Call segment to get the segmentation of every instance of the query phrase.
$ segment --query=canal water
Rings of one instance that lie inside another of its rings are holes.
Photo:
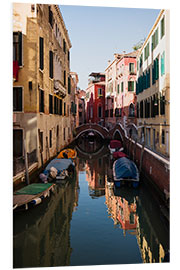
[[[141,178],[141,185],[136,189],[125,187],[118,190],[114,190],[111,185],[112,173],[112,161],[107,147],[98,142],[90,143],[84,139],[77,144],[76,148],[78,155],[76,162],[76,173],[73,179],[62,186],[56,185],[54,193],[46,200],[41,204],[27,211],[19,212],[14,213],[13,224],[13,268],[38,267],[69,266],[92,265],[119,264],[128,264],[158,262],[168,261],[169,241],[169,224],[162,210],[164,206],[158,203],[154,195]]]

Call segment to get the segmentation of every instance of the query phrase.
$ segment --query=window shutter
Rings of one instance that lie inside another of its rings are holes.
[[[68,94],[72,93],[71,92],[71,81],[69,76],[68,78]]]
[[[39,39],[39,60],[40,58],[39,66],[42,71],[44,68],[44,40],[41,36]]]
[[[163,54],[161,56],[161,75],[165,74],[165,52],[163,52]]]
[[[49,77],[53,79],[53,52],[51,51],[49,51]]]
[[[18,32],[18,37],[19,49],[18,47],[19,51],[19,57],[18,62],[19,66],[22,66],[22,32]]]

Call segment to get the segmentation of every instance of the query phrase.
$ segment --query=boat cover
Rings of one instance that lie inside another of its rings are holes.
[[[119,158],[126,157],[128,156],[124,153],[120,151],[117,151],[113,153],[113,158],[117,158],[115,159]]]
[[[137,179],[138,181],[138,171],[136,166],[133,161],[132,161],[125,157],[124,157],[117,159],[114,163],[113,168],[114,180],[122,179]]]
[[[70,159],[62,159],[56,158],[52,160],[47,166],[44,172],[45,174],[47,170],[48,172],[52,166],[53,167],[57,169],[59,171],[65,170],[68,169],[68,168],[70,165],[74,166],[74,164],[72,160]]]
[[[110,148],[121,148],[122,146],[122,145],[121,141],[115,140],[111,140],[110,143]]]
[[[16,195],[35,195],[40,193],[46,190],[52,186],[54,184],[48,183],[32,183],[34,184],[29,184],[29,185],[22,188],[14,193]]]

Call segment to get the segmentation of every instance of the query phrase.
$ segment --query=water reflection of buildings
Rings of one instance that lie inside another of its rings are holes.
[[[107,169],[107,147],[103,145],[101,141],[97,140],[96,139],[93,143],[89,143],[88,139],[83,139],[78,141],[78,145],[76,147],[78,154],[78,162],[79,170],[82,171],[86,171],[86,179],[88,183],[89,189],[89,193],[92,198],[94,198],[105,195],[105,176]],[[83,164],[84,160],[86,160],[86,164]]]
[[[139,198],[137,203],[138,211],[138,215],[137,238],[138,242],[141,252],[143,262],[155,263],[161,262],[168,261],[168,257],[169,247],[169,225],[167,221],[163,216],[161,212],[159,207],[156,206],[154,201],[149,193],[144,191],[140,190]]]
[[[78,199],[78,195],[75,181],[65,188],[57,188],[54,196],[51,196],[51,200],[38,206],[31,211],[27,212],[19,213],[14,217],[14,236],[13,240],[14,250],[14,260],[13,265],[15,268],[34,267],[39,267],[66,266],[70,265],[71,246],[70,245],[70,223],[73,211],[76,206]]]
[[[95,197],[104,196],[105,194],[105,170],[104,166],[103,157],[100,158],[87,160],[86,177],[87,182],[88,180],[89,190],[90,195],[93,199]]]
[[[115,226],[120,225],[120,227],[124,232],[124,236],[127,232],[136,236],[137,240],[140,250],[142,259],[144,263],[151,263],[156,262],[156,263],[165,261],[165,255],[169,248],[169,241],[167,240],[167,236],[168,230],[165,225],[163,220],[161,219],[161,215],[158,211],[158,208],[153,205],[152,198],[150,200],[149,196],[140,190],[134,191],[126,189],[122,189],[115,193],[111,185],[110,186],[106,180],[105,191],[106,203],[108,210],[109,217],[113,219]]]
[[[120,224],[120,228],[123,229],[125,235],[127,231],[132,234],[136,234],[137,222],[137,214],[136,209],[137,211],[135,195],[128,200],[125,195],[127,195],[125,189],[125,192],[122,188],[121,191],[120,195],[116,196],[113,191],[111,185],[110,187],[107,183],[106,188],[106,204],[108,208],[108,212],[110,216],[114,221],[114,225]]]

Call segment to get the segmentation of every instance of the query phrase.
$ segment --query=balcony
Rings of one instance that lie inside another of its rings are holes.
[[[66,88],[63,88],[65,87],[61,84],[60,80],[54,80],[54,94],[58,95],[63,98],[66,96]]]

